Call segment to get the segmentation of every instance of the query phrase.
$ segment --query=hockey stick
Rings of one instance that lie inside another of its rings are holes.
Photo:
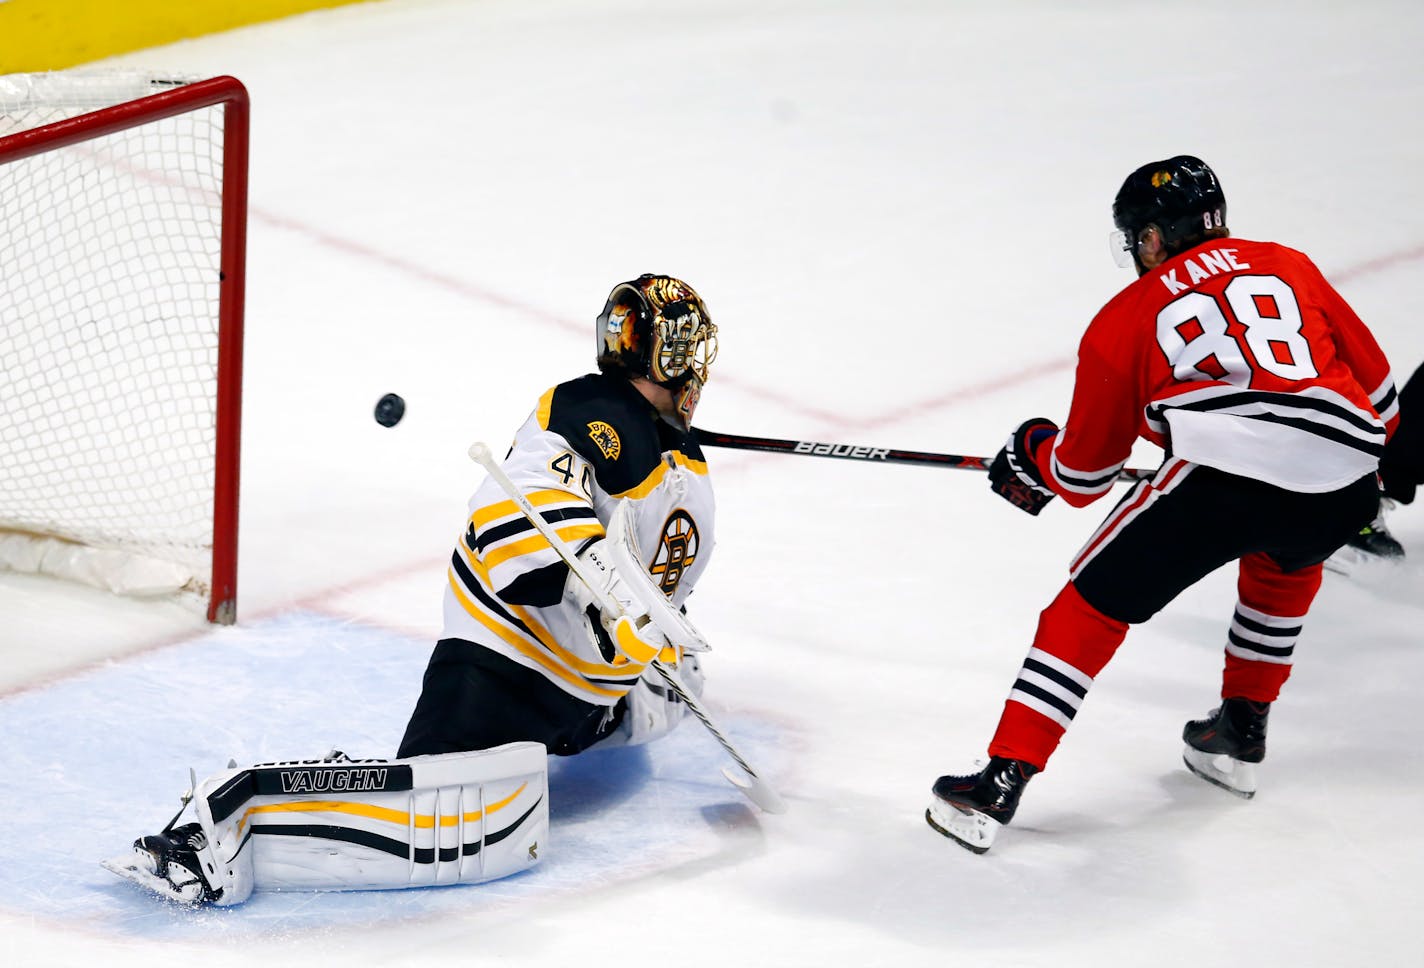
[[[706,728],[745,774],[745,779],[724,768],[723,775],[755,804],[768,813],[782,813],[787,809],[784,800],[745,760],[718,727],[673,669],[654,659],[650,664],[688,709]],[[502,469],[485,443],[477,442],[470,446],[468,453],[472,460],[482,465],[545,538],[581,581],[593,592],[601,585],[590,572],[588,564],[578,558],[572,549],[542,517],[519,488]],[[606,614],[621,615],[623,611],[618,601],[609,596],[597,604]]]
[[[883,463],[918,464],[957,469],[987,471],[992,458],[906,450],[888,448],[769,438],[720,433],[694,427],[695,437],[701,445],[743,450],[761,451]],[[1156,471],[1143,469],[1125,468],[1119,472],[1119,478],[1125,480],[1141,480],[1153,478]]]

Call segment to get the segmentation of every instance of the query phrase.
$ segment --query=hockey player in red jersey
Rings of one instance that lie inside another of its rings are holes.
[[[1238,600],[1227,634],[1220,706],[1184,728],[1184,759],[1192,772],[1245,798],[1255,793],[1254,764],[1264,759],[1267,713],[1291,671],[1294,646],[1321,580],[1322,562],[1374,517],[1379,505],[1378,465],[1388,435],[1397,423],[1396,393],[1388,362],[1368,329],[1305,255],[1284,246],[1229,237],[1224,196],[1214,172],[1196,157],[1179,156],[1142,166],[1127,178],[1112,205],[1121,265],[1134,264],[1139,277],[1096,314],[1080,342],[1073,400],[1063,428],[1043,417],[1022,422],[996,457],[989,472],[994,491],[1033,515],[1056,496],[1079,508],[1109,493],[1139,436],[1162,447],[1166,457],[1155,475],[1132,486],[1072,560],[1069,581],[1040,617],[1035,639],[1013,685],[980,773],[938,778],[927,815],[930,825],[976,853],[986,851],[1013,816],[1027,781],[1044,768],[1092,685],[1133,624],[1145,622],[1192,584],[1227,562],[1239,561]]]

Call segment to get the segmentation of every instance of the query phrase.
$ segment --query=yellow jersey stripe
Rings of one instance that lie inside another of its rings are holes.
[[[662,483],[670,469],[670,465],[664,460],[641,482],[628,490],[610,495],[615,498],[630,498],[635,499],[647,497]],[[664,455],[671,459],[675,465],[685,468],[695,474],[707,476],[708,470],[706,462],[689,458],[677,451]]]
[[[512,500],[504,500],[481,508],[472,515],[471,520],[478,531],[493,521],[515,514],[522,514],[520,507]],[[533,506],[538,507],[561,503],[589,505],[587,499],[571,492],[555,489],[528,492],[525,496]]]
[[[593,683],[564,667],[545,651],[525,639],[516,632],[499,623],[475,602],[470,599],[452,569],[448,572],[450,585],[457,599],[465,611],[511,647],[540,666],[550,674],[580,690],[602,697],[617,699],[625,696],[632,686],[622,689],[608,689]]]
[[[493,569],[514,558],[547,550],[552,550],[552,546],[540,532],[533,535],[510,543],[487,549],[480,557],[487,569]],[[602,537],[605,533],[604,526],[596,522],[583,522],[556,529],[556,534],[566,542],[572,542],[587,537]]]
[[[626,676],[634,674],[637,670],[630,668],[625,657],[617,655],[612,664],[593,663],[584,660],[564,649],[547,629],[532,617],[524,607],[501,600],[502,604],[526,625],[538,641],[570,669],[584,674],[601,678]],[[466,563],[488,591],[493,587],[487,567],[466,553]],[[486,610],[477,602],[470,600],[469,605],[487,614]],[[451,569],[452,581],[460,581]],[[461,549],[468,553],[468,547],[462,542]]]
[[[548,431],[552,404],[552,399],[557,386],[546,391],[540,398],[536,412],[536,417],[540,430]]]

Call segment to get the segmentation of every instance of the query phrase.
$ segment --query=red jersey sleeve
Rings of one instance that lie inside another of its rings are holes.
[[[1125,310],[1117,299],[1100,311],[1080,342],[1073,396],[1067,421],[1059,434],[1042,443],[1035,457],[1037,466],[1043,469],[1048,485],[1073,506],[1085,506],[1108,492],[1128,459],[1141,428],[1141,416],[1145,402],[1141,395],[1140,350],[1119,337],[1125,330],[1116,319]]]

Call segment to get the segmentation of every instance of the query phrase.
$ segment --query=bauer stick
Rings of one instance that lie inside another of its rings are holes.
[[[701,445],[743,450],[761,451],[883,463],[918,464],[957,469],[987,471],[993,458],[906,450],[889,448],[769,438],[720,433],[695,427],[694,434]],[[1140,480],[1153,478],[1156,471],[1143,469],[1123,468],[1118,475],[1122,480]]]
[[[777,792],[746,761],[718,727],[673,669],[654,659],[650,664],[677,696],[720,744],[746,776],[742,779],[725,767],[722,774],[758,807],[772,814],[785,812],[786,804]],[[470,446],[468,453],[472,460],[482,465],[550,544],[576,575],[595,594],[600,586],[589,571],[589,567],[542,517],[519,488],[502,469],[485,443],[477,442]],[[605,596],[598,604],[605,613],[622,616],[623,608],[610,596]]]

